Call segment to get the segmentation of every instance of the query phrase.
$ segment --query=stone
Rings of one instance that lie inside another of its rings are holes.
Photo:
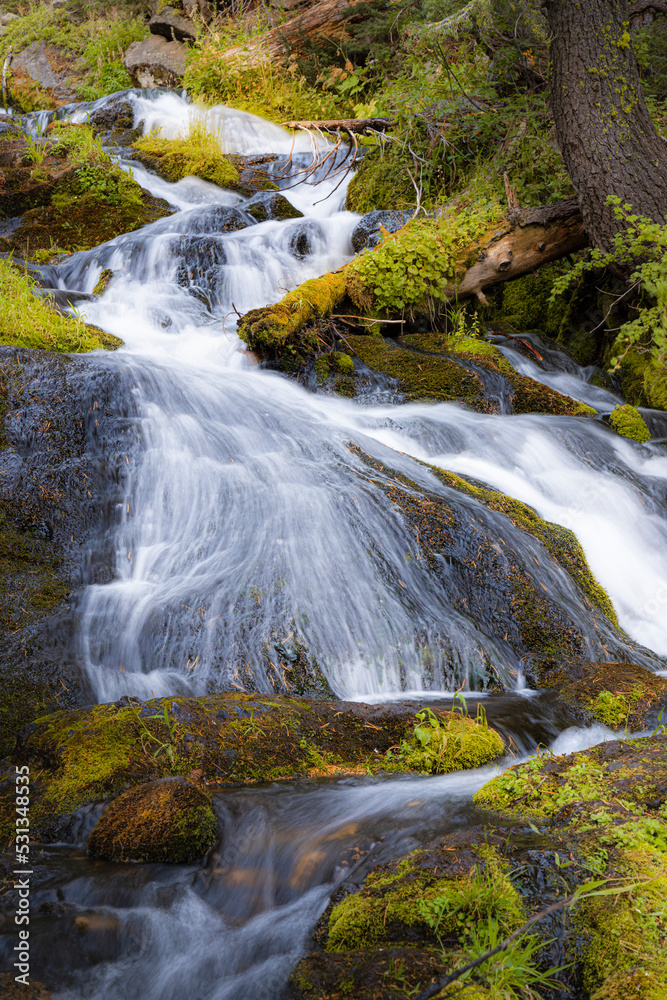
[[[375,210],[363,216],[363,217],[353,231],[351,240],[353,248],[357,253],[366,248],[372,248],[378,245],[381,239],[380,232],[381,227],[392,233],[403,227],[412,217],[412,213],[408,211],[401,211]]]
[[[19,70],[27,75],[42,87],[52,89],[67,87],[67,78],[53,66],[55,50],[43,41],[36,41],[14,56],[12,63],[12,72]]]
[[[4,28],[8,26],[11,22],[18,19],[18,15],[10,12],[6,12],[0,16],[0,26]]]
[[[131,44],[126,53],[124,63],[134,86],[144,88],[160,86],[177,87],[181,85],[184,72],[187,47],[184,43],[176,41],[168,42],[162,35],[151,35],[149,39]]]
[[[182,6],[186,16],[191,19],[197,19],[199,16],[205,23],[209,23],[214,17],[216,12],[216,8],[214,3],[209,2],[209,0],[183,0]]]
[[[152,34],[165,37],[168,41],[191,42],[196,39],[196,27],[193,21],[181,14],[170,6],[164,6],[152,17],[149,23],[149,29]]]
[[[217,825],[210,794],[178,777],[165,777],[133,788],[117,797],[105,810],[86,841],[89,855],[111,861],[133,862],[192,863],[205,854],[214,845]]]
[[[259,223],[268,220],[283,220],[303,217],[303,213],[294,207],[285,196],[277,192],[258,192],[243,206],[245,211],[249,212]]]

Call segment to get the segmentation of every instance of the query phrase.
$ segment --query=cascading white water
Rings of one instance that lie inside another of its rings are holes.
[[[480,683],[490,661],[508,686],[522,666],[498,638],[461,612],[446,574],[436,584],[425,571],[409,528],[348,448],[351,442],[435,492],[447,490],[407,455],[476,478],[534,506],[543,517],[573,529],[631,638],[667,655],[667,555],[666,458],[659,448],[636,446],[592,419],[472,414],[455,405],[376,406],[313,394],[281,377],[255,367],[234,332],[237,314],[280,299],[285,291],[344,262],[351,255],[350,235],[359,217],[342,210],[345,186],[339,174],[303,175],[313,153],[311,142],[252,116],[220,107],[206,115],[175,94],[132,95],[138,120],[174,136],[196,116],[216,133],[227,152],[294,154],[291,170],[279,162],[273,177],[305,218],[256,224],[245,210],[247,200],[192,177],[172,185],[131,164],[136,179],[179,209],[176,214],[69,261],[58,269],[59,286],[91,293],[103,268],[113,268],[115,278],[101,299],[79,306],[90,321],[125,340],[118,360],[132,367],[142,446],[129,460],[128,492],[116,541],[115,580],[86,589],[80,607],[81,650],[99,701],[125,694],[154,695],[253,682],[267,689],[272,670],[280,681],[277,651],[296,659],[303,643],[337,694],[354,697]],[[541,565],[536,542],[505,524],[503,530],[512,550],[538,583],[577,621],[579,598],[566,572]],[[538,375],[552,385],[610,410],[613,398],[566,371]],[[607,659],[605,639],[583,626],[590,658]],[[194,281],[182,276],[195,241],[197,273]]]

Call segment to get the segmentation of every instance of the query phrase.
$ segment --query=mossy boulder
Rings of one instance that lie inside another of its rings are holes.
[[[112,162],[88,125],[71,125],[53,122],[45,137],[32,140],[16,128],[0,134],[0,216],[21,217],[21,223],[0,240],[0,250],[16,253],[27,260],[45,261],[71,251],[92,248],[121,234],[135,230],[172,212],[167,203],[148,194],[131,177]]]
[[[617,406],[612,412],[609,419],[612,426],[619,435],[632,439],[640,443],[646,443],[652,438],[648,427],[645,421],[637,409],[629,404],[621,406]]]
[[[416,705],[367,706],[355,703],[317,702],[295,697],[226,693],[197,698],[170,698],[147,703],[125,699],[118,703],[62,712],[35,721],[20,734],[11,763],[28,763],[36,777],[31,793],[32,827],[44,837],[56,836],[62,818],[86,803],[98,802],[142,783],[164,777],[196,775],[201,781],[232,784],[306,776],[321,776],[350,773],[405,772],[413,768],[395,749],[414,732]],[[457,750],[443,764],[443,770],[484,765],[502,753],[502,739],[484,725],[448,712],[436,713]],[[5,801],[2,823],[12,820]]]
[[[192,863],[208,852],[215,842],[217,823],[210,795],[204,790],[180,778],[168,777],[134,787],[117,797],[105,810],[87,839],[87,851],[91,856],[109,861],[132,862]]]
[[[641,665],[623,662],[609,662],[593,663],[586,660],[547,660],[532,662],[527,673],[528,682],[539,689],[555,690],[566,703],[578,713],[583,722],[598,721],[612,729],[638,730],[655,719],[659,711],[667,702],[667,680]]]

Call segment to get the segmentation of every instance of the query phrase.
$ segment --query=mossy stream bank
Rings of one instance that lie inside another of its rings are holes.
[[[441,993],[439,997],[466,995],[484,1000],[503,996],[510,983],[517,991],[532,966],[536,996],[605,1000],[660,1000],[667,992],[666,936],[667,932],[667,736],[607,743],[563,758],[545,754],[505,772],[477,792],[478,825],[438,839],[399,860],[375,868],[362,884],[341,887],[313,934],[313,951],[300,962],[290,979],[289,996],[294,1000],[341,1000],[351,994],[363,1000],[397,1000],[414,995],[520,927],[528,917],[581,889],[579,901],[542,921],[502,958],[493,959]]]

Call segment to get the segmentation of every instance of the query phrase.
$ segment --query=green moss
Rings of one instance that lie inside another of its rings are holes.
[[[485,716],[474,720],[456,713],[442,724],[432,712],[424,710],[418,714],[418,722],[409,738],[401,744],[400,759],[411,769],[427,773],[448,773],[454,770],[480,768],[498,757],[504,752],[504,744],[499,734],[487,727]]]
[[[567,311],[567,303],[563,296],[558,297],[555,302],[550,302],[555,272],[554,267],[547,265],[535,273],[505,284],[503,288],[500,318],[509,325],[520,331],[537,330],[550,337],[557,339]]]
[[[607,690],[600,692],[595,699],[589,699],[589,706],[595,718],[602,723],[610,728],[619,728],[626,724],[644,695],[640,688],[635,687],[627,695],[620,693],[616,694]]]
[[[33,293],[34,281],[28,276],[23,274],[7,260],[0,260],[0,297],[3,303],[3,308],[0,314],[0,342],[12,346],[64,352],[85,352],[105,347],[102,332],[86,326],[81,319],[63,315],[51,307],[46,300],[36,297]]]
[[[394,343],[377,336],[352,336],[347,338],[347,342],[361,361],[373,370],[387,375],[398,380],[398,390],[406,395],[408,400],[426,399],[440,401],[461,400],[476,408],[482,401],[482,386],[479,378],[452,359],[430,357],[397,347]]]
[[[141,785],[120,795],[106,808],[88,838],[87,847],[89,855],[111,861],[167,863],[193,863],[208,851],[215,841],[217,822],[210,795],[202,789],[187,783],[182,779],[167,778]]]
[[[63,711],[37,721],[22,743],[21,759],[41,775],[33,793],[31,807],[35,830],[86,803],[98,801],[139,783],[171,775],[189,775],[197,769],[205,779],[231,783],[271,780],[315,773],[407,771],[410,765],[387,752],[411,734],[415,724],[412,711],[386,711],[350,704],[341,712],[340,703],[318,702],[278,695],[272,697],[229,693],[198,698],[177,698],[133,706],[104,705],[76,711]],[[468,721],[460,755],[452,754],[451,767],[475,766],[496,756],[503,745],[496,733],[485,729],[476,740],[475,723]],[[449,713],[439,713],[446,725]],[[366,725],[371,712],[374,724]]]
[[[510,933],[523,922],[523,908],[519,896],[508,875],[508,869],[494,849],[486,845],[479,845],[475,852],[476,865],[463,877],[437,878],[432,869],[424,866],[424,852],[418,849],[388,870],[381,868],[371,874],[360,891],[346,898],[334,908],[329,919],[327,951],[334,952],[355,949],[369,949],[381,943],[409,941],[422,938],[433,945],[438,941],[466,936],[478,921],[485,921],[492,916],[498,921],[502,931]]]
[[[329,315],[345,295],[345,275],[339,271],[328,273],[321,277],[309,280],[288,294],[277,304],[248,312],[240,323],[238,333],[242,340],[253,350],[257,350],[264,356],[273,356],[283,349],[314,351],[320,345],[315,335],[308,332],[308,326],[318,320]]]
[[[239,178],[238,170],[221,151],[218,141],[201,123],[192,124],[187,136],[171,139],[166,139],[155,133],[139,138],[134,144],[134,148],[138,150],[140,159],[162,176],[171,181],[177,181],[187,176],[197,176],[216,184],[221,187],[234,189],[238,186]]]
[[[622,406],[617,406],[612,412],[610,416],[610,422],[617,433],[623,436],[637,441],[643,443],[650,441],[651,435],[647,425],[638,410],[634,407],[626,404]]]

